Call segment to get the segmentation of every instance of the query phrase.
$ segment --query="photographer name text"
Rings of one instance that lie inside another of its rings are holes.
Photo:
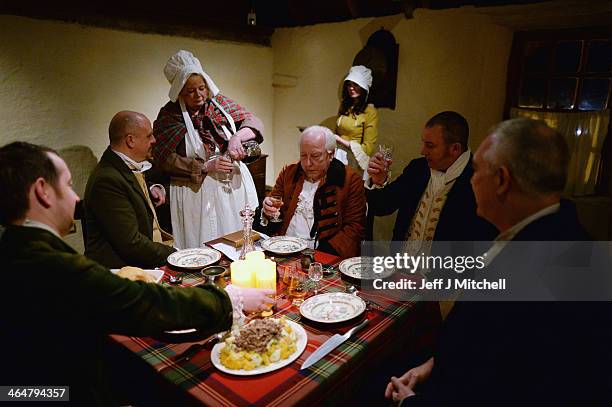
[[[467,279],[452,278],[454,279],[446,279],[438,278],[430,281],[424,280],[416,281],[408,279],[401,279],[397,281],[385,281],[381,279],[375,279],[373,282],[374,289],[387,290],[447,290],[452,289],[456,290],[460,289],[465,290],[506,290],[506,279],[502,278],[492,281],[485,279],[480,280],[465,278]]]

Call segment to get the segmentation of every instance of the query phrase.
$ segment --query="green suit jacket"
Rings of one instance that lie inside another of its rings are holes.
[[[84,203],[87,232],[87,240],[85,244],[85,255],[110,268],[119,268],[127,265],[145,268],[151,268],[165,264],[167,256],[175,250],[171,247],[152,241],[154,215],[133,173],[118,155],[108,147],[104,153],[100,161],[89,177],[84,198]]]
[[[101,349],[107,335],[113,333],[134,336],[156,336],[166,330],[197,328],[202,338],[229,328],[232,320],[232,306],[227,294],[211,285],[190,288],[164,287],[139,281],[135,282],[115,276],[106,268],[76,252],[62,240],[45,229],[10,225],[0,239],[0,257],[2,261],[4,294],[0,296],[0,315],[3,370],[6,385],[44,384],[69,385],[71,403],[81,406],[115,406],[112,395],[108,389],[108,374]]]

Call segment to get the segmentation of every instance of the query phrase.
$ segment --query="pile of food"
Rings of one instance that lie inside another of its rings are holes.
[[[118,276],[129,279],[133,281],[142,281],[146,282],[151,283],[155,282],[155,278],[149,274],[142,269],[137,267],[127,266],[121,268],[117,274]]]
[[[279,319],[268,318],[254,320],[242,327],[236,336],[232,335],[225,340],[225,345],[220,352],[220,361],[225,367],[235,370],[252,370],[290,357],[296,350],[297,335],[283,317]]]

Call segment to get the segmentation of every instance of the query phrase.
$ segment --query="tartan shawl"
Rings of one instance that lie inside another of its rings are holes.
[[[153,147],[153,156],[158,163],[164,162],[172,152],[176,152],[177,147],[184,138],[187,131],[179,103],[170,101],[161,108],[157,118],[154,123],[153,130],[156,141]],[[231,128],[225,116],[211,101],[207,100],[204,105],[197,114],[191,116],[194,127],[203,142],[208,157],[214,150],[217,143],[223,153],[227,147],[227,142],[221,125],[225,125],[231,132]],[[245,119],[249,118],[253,115],[244,109],[237,103],[225,96],[218,94],[214,98],[233,119],[237,129]]]

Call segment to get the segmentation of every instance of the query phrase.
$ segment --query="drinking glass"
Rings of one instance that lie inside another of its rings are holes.
[[[280,210],[283,204],[282,196],[276,195],[272,195],[269,197],[272,203],[272,206],[278,208],[278,211],[271,216],[270,221],[276,223],[282,222],[282,220]]]
[[[282,277],[282,282],[288,287],[289,287],[292,275],[297,272],[296,271],[296,264],[292,262],[280,265],[276,266],[280,269],[281,272],[279,272],[281,279]]]
[[[231,183],[233,176],[233,171],[230,172],[221,174],[220,179],[220,180],[223,184],[223,189],[226,193],[231,191]],[[233,162],[228,152],[227,152],[223,154],[223,156]]]
[[[288,296],[292,301],[293,305],[298,306],[302,304],[307,293],[307,289],[306,285],[307,279],[305,274],[300,271],[294,270],[291,275],[288,290]]]
[[[393,150],[393,146],[381,144],[379,146],[379,151],[382,155],[386,163],[386,171],[390,170],[389,169],[389,164],[392,158]]]
[[[317,295],[318,293],[318,284],[321,279],[322,279],[323,275],[323,267],[321,263],[319,262],[314,262],[310,264],[310,265],[308,273],[309,278],[314,282],[314,294]]]

